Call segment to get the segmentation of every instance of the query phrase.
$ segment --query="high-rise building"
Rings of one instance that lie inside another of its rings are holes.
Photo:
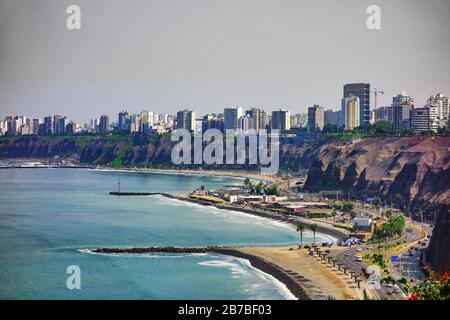
[[[320,105],[314,105],[313,107],[309,107],[308,110],[308,124],[307,128],[309,133],[314,133],[318,130],[323,130],[324,124],[324,108],[319,106]]]
[[[343,98],[347,98],[351,96],[355,96],[359,98],[360,110],[360,117],[359,122],[361,126],[365,123],[369,123],[371,115],[370,114],[370,83],[353,83],[351,84],[344,84],[344,93]]]
[[[255,124],[255,120],[248,114],[246,114],[238,119],[238,131],[243,132],[247,132],[250,130],[255,130],[256,132]]]
[[[430,130],[429,113],[429,108],[426,107],[422,108],[412,109],[410,112],[410,127],[411,129],[414,133],[419,134],[423,132],[427,132]]]
[[[392,127],[394,131],[399,132],[403,128],[410,128],[410,112],[414,107],[414,98],[408,95],[403,91],[394,97],[393,96],[392,113]]]
[[[344,126],[346,130],[352,130],[360,126],[360,101],[359,97],[350,95],[350,96],[342,99],[341,113],[341,123],[343,122]]]
[[[71,121],[70,120],[66,126],[66,134],[71,135],[73,135],[77,133],[78,131],[78,123]]]
[[[261,129],[262,130],[266,129],[267,121],[267,115],[265,110],[261,108],[252,108],[249,112],[250,117],[253,119],[253,127],[258,133]]]
[[[328,109],[324,111],[324,124],[327,124],[338,125],[339,121],[340,112],[329,109]]]
[[[62,116],[56,115],[55,115],[53,119],[53,134],[59,135],[65,133],[66,125],[67,118]]]
[[[123,111],[119,113],[118,118],[118,130],[121,131],[125,131],[129,132],[131,131],[132,119],[133,114],[128,111]]]
[[[196,120],[195,113],[196,112],[185,109],[184,110],[177,112],[177,128],[180,129],[184,129],[190,131],[195,131],[196,127]]]
[[[46,135],[52,135],[53,133],[53,117],[49,116],[47,117],[45,117],[44,120],[43,134]]]
[[[42,119],[38,118],[37,119],[33,119],[32,121],[33,125],[32,125],[33,127],[32,134],[36,134],[35,135],[39,134],[39,128],[40,124],[44,123],[43,122]]]
[[[238,128],[238,119],[242,117],[243,115],[243,109],[240,107],[236,107],[234,108],[225,108],[224,111],[224,130],[237,130]]]
[[[98,131],[97,132],[101,134],[105,134],[109,132],[109,117],[106,115],[101,115],[99,122],[98,129]]]
[[[271,129],[276,129],[282,132],[290,130],[290,112],[282,109],[280,109],[272,112],[271,125]]]
[[[223,131],[223,119],[219,119],[217,115],[215,114],[208,114],[204,116],[202,120],[202,132],[204,132],[209,129],[216,129],[220,131]]]
[[[449,106],[449,98],[440,93],[432,95],[427,102],[427,106],[430,107],[430,125],[434,128],[441,129],[448,128],[449,116],[450,109]]]
[[[389,121],[388,118],[388,108],[390,108],[391,107],[383,106],[378,108],[377,108],[375,116],[375,121]]]
[[[292,116],[291,117],[291,127],[299,128],[303,128],[307,126],[308,116],[307,114],[296,114]]]

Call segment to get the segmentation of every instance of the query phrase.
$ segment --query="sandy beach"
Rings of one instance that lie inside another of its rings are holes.
[[[331,297],[337,300],[343,300],[360,299],[360,293],[358,293],[357,285],[353,281],[349,281],[345,276],[339,275],[323,262],[308,254],[308,250],[302,249],[289,250],[289,247],[278,248],[274,247],[239,247],[234,249],[240,252],[262,258],[263,260],[280,268],[283,273],[287,275],[301,287],[310,299],[317,300],[322,300]]]

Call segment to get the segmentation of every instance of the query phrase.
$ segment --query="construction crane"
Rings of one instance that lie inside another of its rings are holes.
[[[379,94],[384,95],[384,91],[378,90],[376,88],[372,91],[374,94],[374,105],[375,121],[376,119],[377,103],[377,98]]]

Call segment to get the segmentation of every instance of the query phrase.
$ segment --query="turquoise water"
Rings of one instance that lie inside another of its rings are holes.
[[[0,299],[285,299],[293,297],[285,287],[273,278],[251,267],[246,260],[216,254],[194,255],[103,255],[87,253],[83,249],[102,247],[137,246],[178,246],[290,244],[298,242],[298,235],[291,226],[241,213],[200,206],[158,196],[140,197],[121,197],[109,196],[108,192],[115,189],[119,175],[123,191],[190,191],[204,184],[208,190],[224,185],[243,183],[240,179],[202,176],[104,171],[76,169],[0,169]],[[66,286],[67,277],[66,270],[69,265],[78,265],[81,271],[81,290],[69,290]],[[311,241],[311,234],[306,234],[306,241]]]

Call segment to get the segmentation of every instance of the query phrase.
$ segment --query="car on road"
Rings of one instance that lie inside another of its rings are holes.
[[[346,251],[345,256],[350,256],[350,253],[347,252]]]
[[[357,249],[356,247],[356,251],[362,251],[362,248],[358,247]]]
[[[362,262],[361,261],[363,260],[362,256],[356,256],[356,261]]]

